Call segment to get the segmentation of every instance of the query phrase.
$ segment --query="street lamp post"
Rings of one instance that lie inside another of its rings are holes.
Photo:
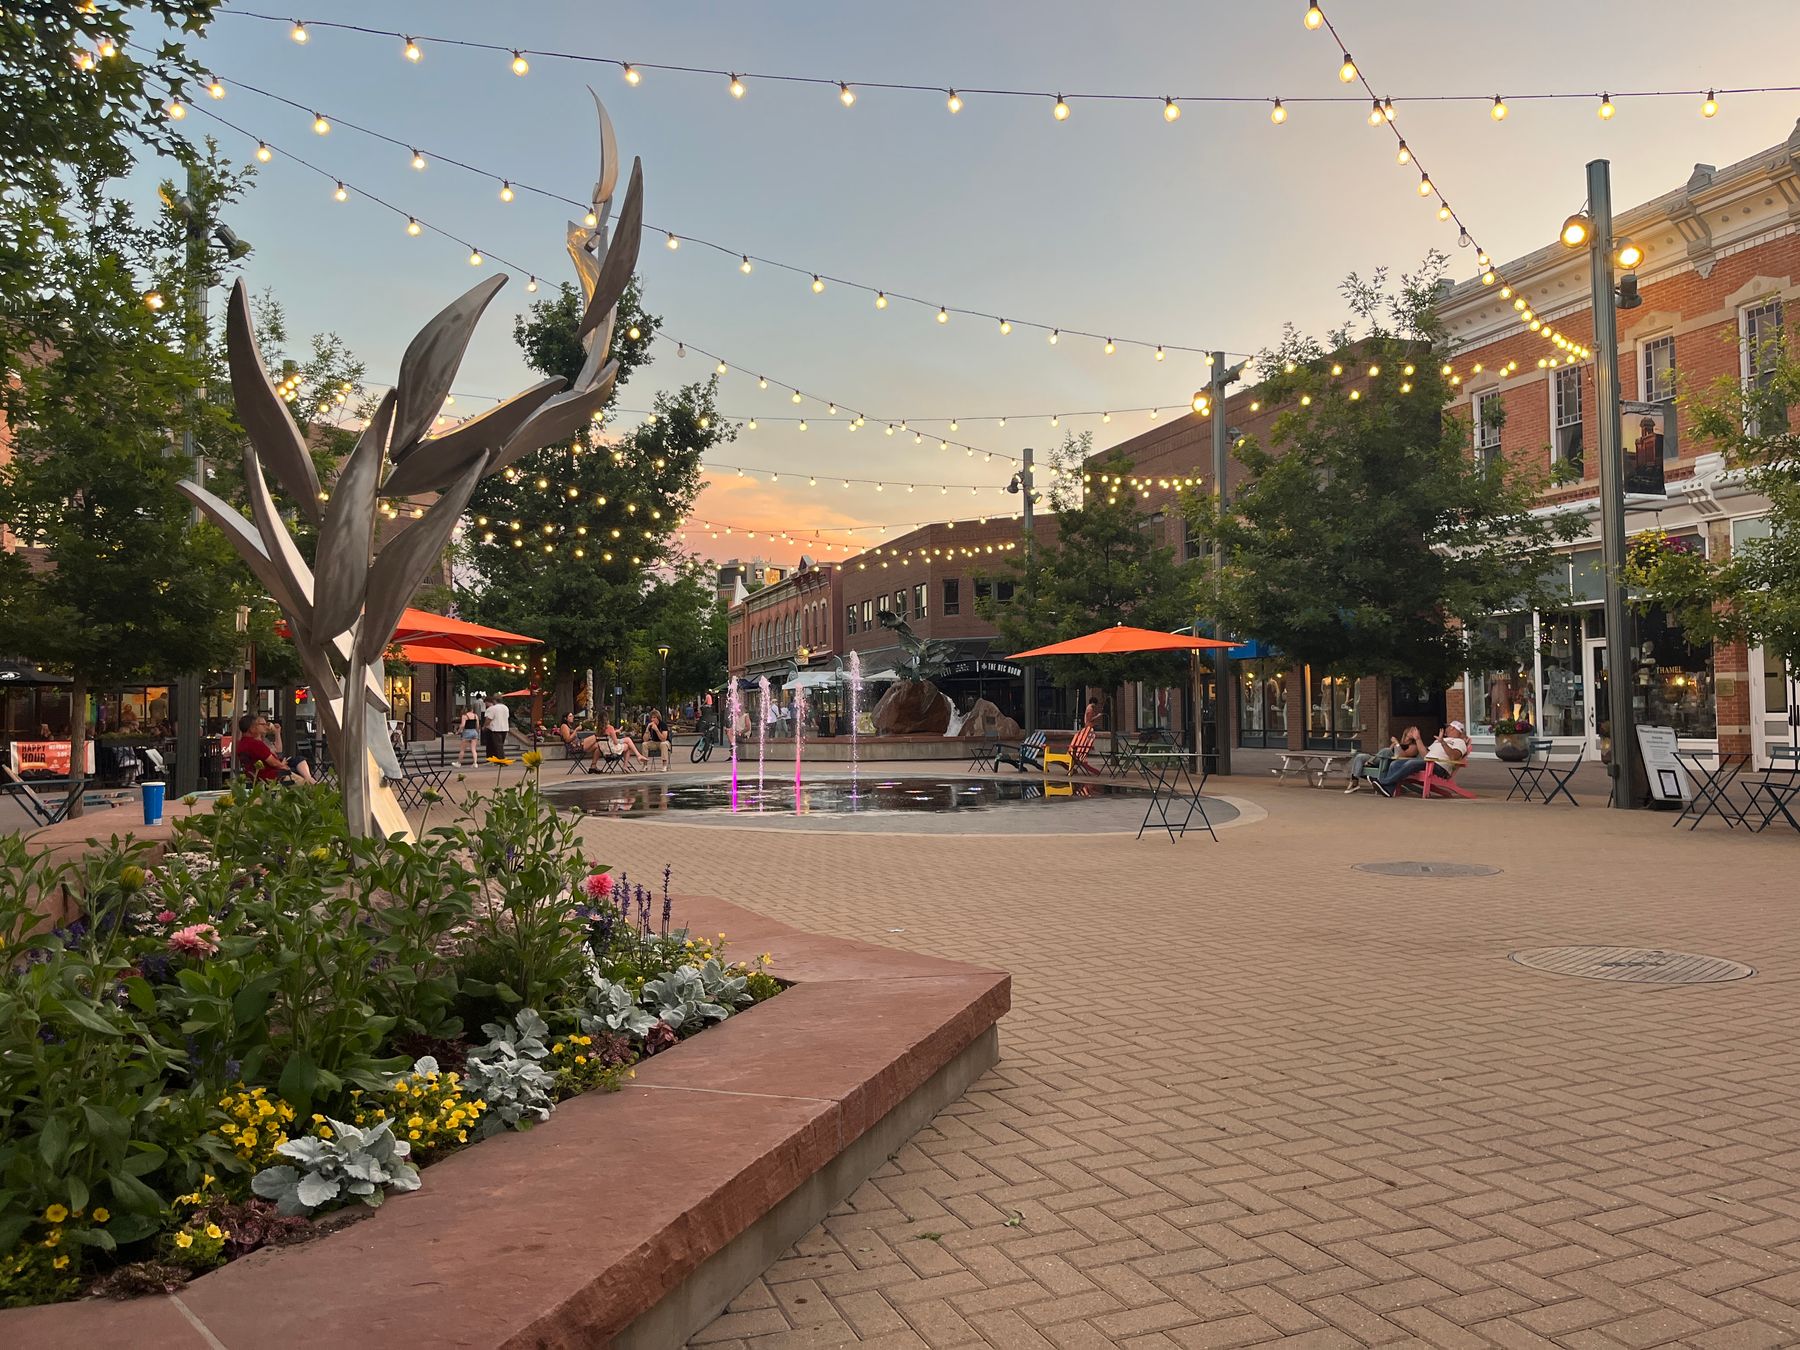
[[[1643,260],[1642,249],[1613,235],[1609,161],[1596,159],[1587,165],[1588,208],[1565,222],[1562,237],[1566,247],[1589,249],[1594,330],[1595,396],[1598,427],[1601,545],[1603,571],[1609,729],[1611,746],[1611,805],[1617,809],[1636,809],[1633,768],[1637,754],[1632,701],[1631,618],[1626,599],[1624,576],[1626,550],[1624,462],[1621,429],[1618,315],[1621,285],[1614,267],[1621,267],[1628,273],[1623,284],[1626,305],[1638,304],[1636,277],[1629,275]]]
[[[657,649],[661,662],[661,697],[659,707],[664,716],[668,716],[668,660],[671,648],[667,643],[659,644]]]
[[[1227,369],[1224,352],[1212,352],[1211,357],[1212,377],[1210,387],[1211,440],[1214,496],[1221,516],[1228,505],[1227,480],[1230,434],[1226,412],[1226,399],[1229,386],[1240,378],[1245,368],[1243,362]],[[1214,725],[1215,773],[1224,776],[1231,774],[1231,735],[1233,728],[1233,686],[1228,648],[1213,649],[1214,684]],[[1224,562],[1223,550],[1215,540],[1212,559],[1215,587],[1214,638],[1223,637],[1223,618],[1217,613],[1218,585]],[[1195,743],[1196,759],[1199,763],[1203,747],[1197,729]]]

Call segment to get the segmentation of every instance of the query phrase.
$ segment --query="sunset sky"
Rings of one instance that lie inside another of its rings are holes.
[[[608,104],[624,155],[644,158],[648,223],[639,271],[669,339],[621,400],[646,410],[654,390],[705,377],[715,362],[674,342],[723,356],[722,409],[757,426],[709,457],[709,483],[694,517],[733,525],[733,540],[691,539],[703,555],[792,558],[798,547],[741,541],[743,530],[826,531],[833,542],[880,541],[871,527],[1012,510],[1009,455],[1090,429],[1101,447],[1152,425],[1143,411],[1100,421],[1099,410],[1185,405],[1206,374],[1197,354],[1151,355],[1155,344],[1255,352],[1290,322],[1318,332],[1341,317],[1337,284],[1347,271],[1413,267],[1429,247],[1458,250],[1362,102],[1306,103],[1345,94],[1334,39],[1302,27],[1303,3],[969,3],[533,3],[306,0],[309,42],[292,42],[289,26],[223,11],[199,51],[229,90],[213,111],[252,133],[249,139],[196,114],[185,125],[242,162],[264,137],[276,153],[229,223],[256,247],[245,274],[283,299],[294,333],[336,329],[384,383],[415,328],[471,281],[470,244],[553,283],[573,276],[560,242],[573,209],[517,185],[586,200],[597,165],[590,83]],[[1795,129],[1800,95],[1722,93],[1717,117],[1702,119],[1697,98],[1633,99],[1625,91],[1794,84],[1800,13],[1792,0],[1736,0],[1716,25],[1675,0],[1597,6],[1518,0],[1503,9],[1430,0],[1340,0],[1326,7],[1362,70],[1399,108],[1399,127],[1484,247],[1502,261],[1542,246],[1583,199],[1586,160],[1613,160],[1616,202],[1626,206],[1680,185],[1698,160],[1723,166],[1783,140]],[[483,324],[458,383],[459,410],[527,383],[509,319],[529,299],[517,274]],[[432,36],[620,60],[747,71],[740,100],[720,76],[649,69],[632,88],[616,66],[533,54],[522,78],[503,53],[454,48]],[[422,60],[409,64],[398,40],[319,27],[327,19],[419,34]],[[925,300],[877,309],[871,295],[835,283],[814,294],[812,271]],[[1162,96],[1243,95],[1256,103],[1182,105],[1178,121],[1163,118]],[[853,434],[819,402],[791,403],[793,386],[868,416]],[[849,81],[857,97],[846,109],[836,88],[758,78],[781,74]],[[934,316],[939,303],[1013,318],[1010,337],[990,319]],[[1110,336],[1051,343],[1027,321]],[[731,253],[664,245],[663,229],[724,245]],[[430,163],[351,129],[354,122],[418,147]],[[407,212],[455,236],[408,238]],[[762,263],[742,274],[740,252],[797,265],[799,276]],[[1091,102],[1080,93],[1145,93],[1151,102]],[[1478,94],[1467,103],[1407,103],[1425,94]],[[883,435],[882,423],[903,419],[928,436]],[[867,88],[881,81],[930,84],[935,93]],[[1601,90],[1615,93],[1616,117],[1595,116]],[[1550,91],[1591,95],[1568,103],[1524,99]],[[1029,99],[982,95],[992,87],[1041,91]],[[1070,94],[1068,120],[1052,117],[1055,92]],[[328,137],[313,133],[313,109],[336,124]],[[1495,93],[1510,100],[1504,123],[1489,116]],[[305,112],[254,94],[247,84],[296,101]],[[938,449],[940,435],[978,450]],[[1273,97],[1290,116],[1271,126]]]

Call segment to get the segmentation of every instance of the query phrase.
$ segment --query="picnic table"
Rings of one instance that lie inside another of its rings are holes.
[[[1314,788],[1325,788],[1327,779],[1342,761],[1347,768],[1352,752],[1332,751],[1283,751],[1280,767],[1270,770],[1280,783],[1293,775],[1303,776]]]

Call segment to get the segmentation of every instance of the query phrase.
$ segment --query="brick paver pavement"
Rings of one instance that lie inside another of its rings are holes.
[[[646,875],[673,861],[679,890],[717,893],[815,930],[1002,966],[1014,973],[1015,1009],[1002,1025],[1002,1061],[738,1299],[694,1344],[729,1349],[820,1346],[1191,1347],[1253,1344],[1630,1347],[1670,1344],[1738,1348],[1800,1343],[1800,926],[1800,838],[1671,830],[1668,816],[1474,802],[1387,801],[1235,780],[1224,790],[1267,807],[1268,819],[1203,838],[884,837],[737,831],[596,819],[587,828],[598,856]],[[1759,972],[1737,983],[1660,989],[1539,974],[1508,961],[1511,950],[1564,943],[1642,945],[1733,957]],[[1353,862],[1408,859],[1484,862],[1503,873],[1467,880],[1386,878],[1351,870]]]

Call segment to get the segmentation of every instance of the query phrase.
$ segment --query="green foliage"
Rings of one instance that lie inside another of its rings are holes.
[[[1767,536],[1741,540],[1727,558],[1709,558],[1655,533],[1632,539],[1625,572],[1636,608],[1665,608],[1694,644],[1737,640],[1761,647],[1800,667],[1800,434],[1796,430],[1795,410],[1800,409],[1800,360],[1782,343],[1772,353],[1773,374],[1766,385],[1747,387],[1735,376],[1722,377],[1704,394],[1680,397],[1690,434],[1720,451],[1730,466],[1744,471],[1746,486],[1768,499]]]
[[[662,664],[657,645],[668,644],[668,694],[672,704],[714,688],[725,678],[727,653],[727,608],[718,602],[712,578],[705,564],[689,559],[676,567],[671,575],[653,577],[643,600],[644,626],[627,639],[624,650],[629,653],[629,679],[626,685],[634,702],[653,706],[660,700]]]
[[[1034,562],[1025,559],[1023,547],[999,576],[1014,581],[1013,600],[1006,605],[993,598],[979,606],[983,615],[995,622],[1010,650],[1023,650],[1062,641],[1117,624],[1167,631],[1190,624],[1194,617],[1193,576],[1155,536],[1133,493],[1110,493],[1097,484],[1079,496],[1071,489],[1082,480],[1082,466],[1091,448],[1091,433],[1068,435],[1051,460],[1056,470],[1057,538],[1038,544]],[[1132,680],[1175,683],[1184,667],[1184,659],[1154,654],[1055,658],[1048,663],[1056,683],[1114,688]],[[1094,473],[1126,474],[1132,466],[1116,455],[1095,466]]]
[[[485,1104],[476,1128],[482,1137],[490,1137],[508,1128],[523,1128],[548,1119],[553,1109],[554,1076],[542,1063],[550,1057],[548,1023],[530,1007],[521,1010],[510,1023],[487,1023],[482,1029],[489,1042],[468,1056],[468,1089]]]
[[[701,455],[736,435],[717,412],[717,378],[656,395],[654,419],[624,431],[584,429],[576,443],[540,450],[480,484],[466,513],[471,521],[461,556],[477,577],[464,612],[479,621],[544,639],[546,662],[562,671],[603,670],[621,684],[646,635],[654,648],[657,626],[671,617],[665,605],[693,600],[691,588],[661,592],[655,575],[684,561],[672,536],[699,492]],[[539,302],[514,327],[529,364],[546,375],[574,376],[583,358],[576,332],[582,305],[579,293],[567,285],[553,298]],[[611,354],[621,362],[621,380],[646,364],[658,320],[641,309],[635,281],[622,301]]]
[[[1441,370],[1445,349],[1431,300],[1446,260],[1435,254],[1390,297],[1385,272],[1344,283],[1353,322],[1333,333],[1329,349],[1289,330],[1281,346],[1259,358],[1263,369],[1277,371],[1258,391],[1262,402],[1285,408],[1272,425],[1269,446],[1241,439],[1236,452],[1249,477],[1222,518],[1212,498],[1190,493],[1184,505],[1196,535],[1222,548],[1226,559],[1214,601],[1209,579],[1202,606],[1220,613],[1227,635],[1262,639],[1295,661],[1329,673],[1408,676],[1442,688],[1471,668],[1510,668],[1520,655],[1497,642],[1484,617],[1528,607],[1544,593],[1555,544],[1580,528],[1569,518],[1543,519],[1530,512],[1542,483],[1498,460],[1487,464],[1470,457],[1467,426],[1443,411],[1450,392]],[[1372,363],[1383,373],[1367,380]]]
[[[395,1138],[391,1119],[366,1129],[328,1118],[329,1137],[305,1137],[283,1144],[278,1151],[297,1165],[277,1165],[256,1174],[251,1185],[256,1195],[275,1201],[281,1215],[309,1214],[324,1208],[354,1200],[375,1208],[383,1202],[385,1186],[406,1192],[420,1188],[419,1170],[406,1160],[411,1150],[406,1141]]]

